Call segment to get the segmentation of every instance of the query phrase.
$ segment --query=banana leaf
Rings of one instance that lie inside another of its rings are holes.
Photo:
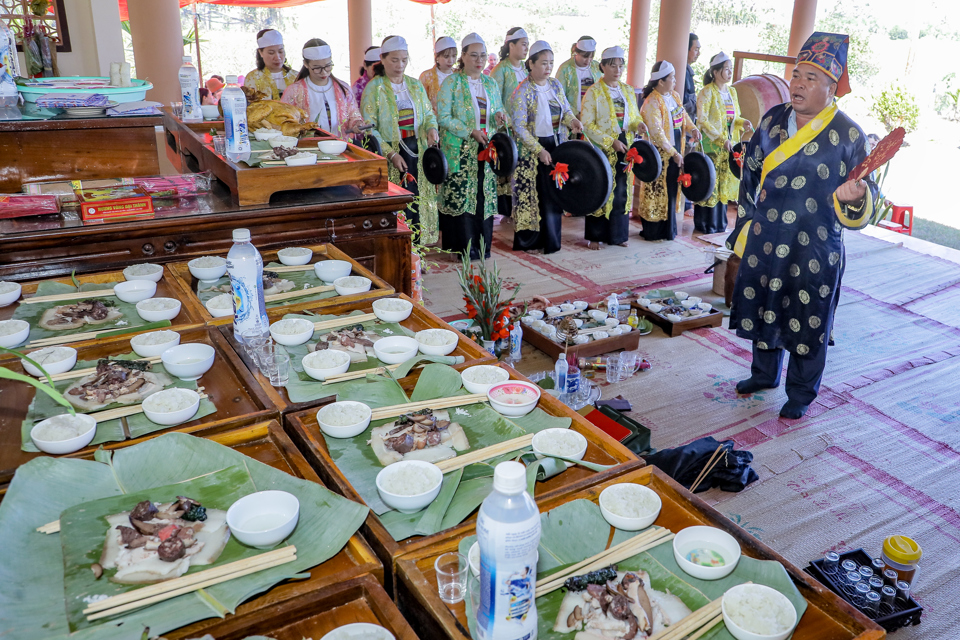
[[[371,430],[392,420],[373,421],[366,431],[353,438],[345,439],[324,437],[331,458],[365,502],[381,519],[385,526],[398,541],[416,534],[421,521],[431,506],[415,514],[387,514],[391,510],[380,499],[376,486],[376,476],[383,467],[368,444]],[[452,419],[462,426],[470,442],[470,450],[482,448],[546,428],[569,428],[571,419],[551,416],[538,409],[521,418],[505,418],[484,403],[449,409]],[[440,521],[441,530],[457,525],[475,510],[489,492],[494,465],[489,462],[467,466],[449,506]],[[445,365],[431,364],[424,367],[410,400],[431,399],[465,394],[459,372]],[[346,383],[337,400],[357,400],[374,408],[406,402],[402,392],[393,381],[381,379],[373,382],[361,381]],[[423,530],[436,532],[436,508],[422,526]],[[515,452],[501,458],[510,460],[520,454]]]
[[[676,595],[693,611],[720,597],[731,587],[748,582],[767,585],[783,593],[793,604],[800,619],[808,604],[795,586],[786,570],[779,562],[759,560],[743,556],[732,574],[720,580],[707,581],[694,578],[682,571],[674,559],[671,540],[617,564],[620,570],[643,570],[649,574],[653,588]],[[541,515],[541,534],[538,564],[538,579],[542,580],[551,573],[596,554],[606,548],[611,528],[603,518],[597,504],[580,498]],[[564,595],[562,589],[537,598],[539,626],[538,637],[542,640],[570,640],[574,634],[561,634],[552,630]],[[701,637],[709,639],[734,640],[722,624]],[[615,530],[611,545],[618,544],[640,533]],[[466,555],[476,539],[476,535],[462,538],[458,551]],[[471,636],[476,637],[476,619],[469,605],[466,610]]]
[[[215,282],[200,282],[198,285],[197,296],[204,305],[210,299],[224,293],[232,292],[229,276],[225,275]],[[295,284],[293,291],[322,286],[327,284],[316,276],[315,270],[290,272],[277,274],[282,278]],[[266,308],[273,308],[296,303],[325,299],[338,296],[335,290],[310,294],[300,297],[266,303]],[[272,262],[264,266],[264,271],[283,266],[281,263]]]
[[[114,296],[97,299],[110,305],[123,314],[122,318],[102,324],[86,324],[79,328],[53,331],[39,327],[39,322],[44,312],[55,307],[79,302],[79,300],[73,300],[32,304],[19,304],[11,318],[27,321],[31,326],[28,340],[36,340],[50,337],[97,331],[114,328],[131,330],[150,324],[141,318],[137,312],[135,303],[127,303]],[[59,282],[45,281],[39,284],[35,295],[40,296],[70,293],[74,293],[78,290],[75,286]],[[94,291],[110,289],[120,281],[98,283],[85,283],[80,285],[80,291]]]
[[[39,534],[34,529],[59,518],[64,510],[85,502],[162,487],[234,466],[246,468],[256,491],[275,489],[291,492],[300,500],[300,522],[287,543],[298,547],[297,561],[169,600],[69,635],[69,640],[128,640],[149,627],[151,635],[159,635],[202,619],[233,612],[240,603],[335,556],[359,528],[369,509],[335,494],[320,485],[293,477],[214,442],[174,432],[113,453],[98,451],[97,461],[40,457],[20,466],[0,507],[0,539],[17,553],[7,553],[0,565],[0,584],[4,584],[0,617],[0,630],[8,637],[23,640],[67,639],[69,631],[64,604],[64,569],[59,536]]]
[[[343,155],[333,155],[321,153],[318,148],[301,147],[299,152],[310,152],[315,153],[318,157],[318,162],[344,162]],[[267,154],[262,154],[254,153],[248,160],[242,161],[250,167],[260,167],[262,163],[267,161],[263,159]],[[251,151],[268,150],[272,150],[272,146],[266,141],[250,140]],[[275,166],[269,164],[265,166]]]
[[[170,426],[156,424],[148,419],[144,413],[126,417],[97,423],[97,432],[91,444],[95,445],[107,442],[119,442],[127,439],[122,425],[125,419],[130,439],[138,438],[154,432],[170,428]],[[22,451],[38,452],[30,437],[30,431],[37,422],[65,412],[66,411],[47,394],[36,394],[21,425]],[[168,374],[161,363],[153,363],[150,372],[166,374],[173,382],[165,388],[179,388],[197,390],[198,386],[197,381],[185,381]],[[208,397],[200,400],[198,412],[184,422],[200,419],[216,412],[216,407]],[[62,393],[77,380],[76,379],[55,382],[54,387]],[[140,357],[133,352],[110,357],[116,360],[136,360]],[[98,361],[78,361],[73,369],[82,369],[96,366]],[[102,409],[107,410],[125,405],[114,403]],[[83,410],[77,409],[77,413],[88,413]]]
[[[66,610],[71,631],[102,624],[103,620],[88,622],[83,613],[89,599],[115,595],[136,590],[145,586],[113,583],[107,580],[116,570],[107,571],[101,579],[97,580],[90,569],[91,563],[99,561],[109,526],[106,520],[107,516],[130,510],[140,501],[173,502],[180,496],[187,496],[201,502],[207,508],[226,510],[239,499],[256,491],[249,473],[243,466],[235,466],[179,483],[79,504],[64,511],[60,516]],[[192,568],[186,573],[190,574],[253,556],[265,552],[245,546],[232,537],[217,560],[211,564]]]

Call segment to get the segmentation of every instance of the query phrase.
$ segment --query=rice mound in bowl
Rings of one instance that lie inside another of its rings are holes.
[[[159,414],[167,413],[171,413],[185,409],[193,405],[196,401],[196,393],[185,389],[173,388],[160,391],[146,398],[143,402],[143,406],[148,409]]]
[[[171,342],[177,338],[178,334],[175,331],[163,330],[136,335],[131,339],[131,343],[141,346],[150,346],[163,344]]]
[[[322,408],[318,413],[318,417],[323,423],[333,427],[348,427],[359,423],[367,418],[371,413],[371,409],[360,403],[352,403],[336,402]]]
[[[325,349],[312,352],[305,356],[302,361],[305,365],[313,369],[325,370],[335,368],[342,365],[350,359],[350,355],[344,351]],[[333,425],[336,426],[347,426],[355,423],[348,423],[348,425]]]
[[[419,343],[428,346],[443,346],[448,345],[456,341],[456,334],[447,330],[441,329],[427,329],[416,333],[416,338]]]
[[[136,307],[144,311],[163,311],[172,309],[178,306],[179,302],[176,300],[169,298],[153,298],[139,302]]]
[[[624,483],[619,485],[613,485],[604,492],[601,499],[604,507],[613,514],[625,518],[642,518],[649,515],[658,509],[659,505],[654,495],[631,483]]]
[[[35,438],[44,442],[59,442],[69,440],[80,436],[89,432],[89,429],[96,429],[96,422],[92,425],[73,415],[69,414],[64,414],[51,418],[41,427],[30,435]]]
[[[273,323],[270,327],[271,331],[279,335],[295,335],[303,333],[313,328],[309,321],[301,319],[286,319]]]
[[[291,247],[282,249],[278,253],[278,255],[290,256],[293,257],[306,255],[312,251],[308,248],[298,247]]]
[[[225,293],[215,296],[206,302],[206,307],[213,309],[233,309],[233,295]]]
[[[755,634],[768,636],[782,633],[789,630],[796,621],[796,611],[790,601],[782,594],[768,587],[748,584],[731,589],[723,596],[723,609],[734,623],[742,629]]]
[[[400,299],[387,298],[378,300],[373,303],[373,306],[382,311],[395,312],[400,312],[405,311],[410,307],[410,303]]]
[[[462,376],[472,383],[478,384],[495,384],[500,382],[504,382],[509,379],[509,373],[506,371],[497,367],[486,365],[480,365],[471,367],[462,372]]]
[[[4,294],[12,292],[17,289],[18,285],[17,283],[9,282],[0,282],[0,294]]]
[[[0,336],[8,336],[16,334],[24,330],[25,326],[30,326],[25,321],[15,319],[9,320],[0,321]]]
[[[418,466],[409,466],[404,465],[383,475],[380,481],[382,488],[391,494],[403,496],[412,496],[424,494],[435,488],[437,484],[437,480],[433,473],[424,473],[424,469]]]
[[[225,265],[226,261],[223,257],[213,256],[204,256],[202,257],[191,260],[189,264],[191,264],[197,268],[206,268],[219,267]]]
[[[54,346],[48,347],[29,353],[28,357],[41,365],[52,364],[66,360],[72,357],[76,352],[73,348],[67,347],[61,347]]]
[[[143,276],[155,273],[160,270],[162,270],[162,266],[150,263],[131,265],[123,270],[124,273],[134,276]]]

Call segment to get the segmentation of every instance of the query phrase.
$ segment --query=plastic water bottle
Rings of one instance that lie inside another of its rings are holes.
[[[246,116],[247,102],[244,94],[238,83],[238,77],[234,75],[226,76],[227,83],[221,95],[220,102],[224,116],[226,143],[226,156],[230,161],[235,162],[249,158],[251,148]]]
[[[181,89],[182,103],[182,111],[181,120],[185,122],[201,122],[203,118],[200,102],[199,93],[200,79],[198,70],[192,65],[192,56],[182,56],[183,63],[179,71],[179,81]]]
[[[568,365],[564,392],[567,394],[574,394],[578,393],[580,389],[581,372],[577,364],[576,356],[570,356],[567,362]]]
[[[554,374],[554,388],[560,393],[565,393],[566,383],[566,379],[568,368],[567,361],[561,353],[555,365]]]
[[[616,293],[611,293],[607,300],[607,308],[608,316],[612,318],[617,318],[619,313],[620,304]]]
[[[258,329],[264,336],[268,332],[269,322],[266,312],[263,285],[263,261],[257,249],[252,244],[249,229],[234,229],[233,234],[234,244],[227,254],[227,269],[233,291],[234,307],[234,334],[237,340],[242,342],[242,333],[249,329]]]
[[[538,619],[535,598],[538,548],[541,531],[540,513],[534,501],[526,491],[526,468],[518,462],[509,461],[498,464],[495,469],[493,489],[481,505],[477,522],[477,531],[480,550],[480,569],[481,597],[477,622],[479,640],[533,640],[537,639]]]
[[[522,349],[522,324],[519,318],[516,318],[513,323],[513,328],[510,333],[509,342],[510,340],[509,354],[507,361],[513,365],[521,361]]]

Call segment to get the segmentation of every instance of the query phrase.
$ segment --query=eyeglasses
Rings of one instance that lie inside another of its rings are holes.
[[[331,72],[335,65],[332,63],[321,67],[309,67],[309,70],[315,72]],[[368,64],[373,64],[372,62]]]
[[[463,57],[476,61],[482,59],[487,59],[487,52],[482,52],[478,53],[474,52],[475,53],[468,53]]]

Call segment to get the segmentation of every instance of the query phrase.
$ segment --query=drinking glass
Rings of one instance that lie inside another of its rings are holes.
[[[223,156],[225,153],[225,148],[226,140],[225,135],[217,135],[213,137],[214,150],[217,155]]]
[[[268,339],[259,328],[252,328],[246,330],[241,333],[241,342],[245,351],[256,366],[258,364],[257,351]]]
[[[620,381],[620,355],[609,356],[605,359],[606,367],[606,379],[607,383],[612,384],[616,383]]]
[[[256,355],[256,360],[261,372],[264,376],[269,378],[270,374],[267,364],[277,352],[276,347],[271,338],[267,337],[262,344],[259,344],[255,351]]]
[[[182,115],[182,110],[183,102],[171,102],[170,104],[173,114],[176,118],[180,118]]]
[[[435,568],[439,594],[442,601],[449,604],[455,604],[461,602],[464,598],[467,573],[469,571],[467,558],[462,554],[455,552],[448,552],[439,556],[435,562]]]
[[[285,386],[289,382],[290,370],[290,359],[288,355],[280,353],[275,353],[268,362],[269,376],[271,385],[277,387]]]
[[[479,576],[475,575],[470,570],[467,575],[467,588],[470,600],[470,606],[474,619],[476,619],[479,611],[481,598],[481,585]]]
[[[635,372],[638,359],[638,355],[637,352],[631,351],[625,351],[620,354],[619,363],[619,374],[620,380],[625,380],[632,376]]]

